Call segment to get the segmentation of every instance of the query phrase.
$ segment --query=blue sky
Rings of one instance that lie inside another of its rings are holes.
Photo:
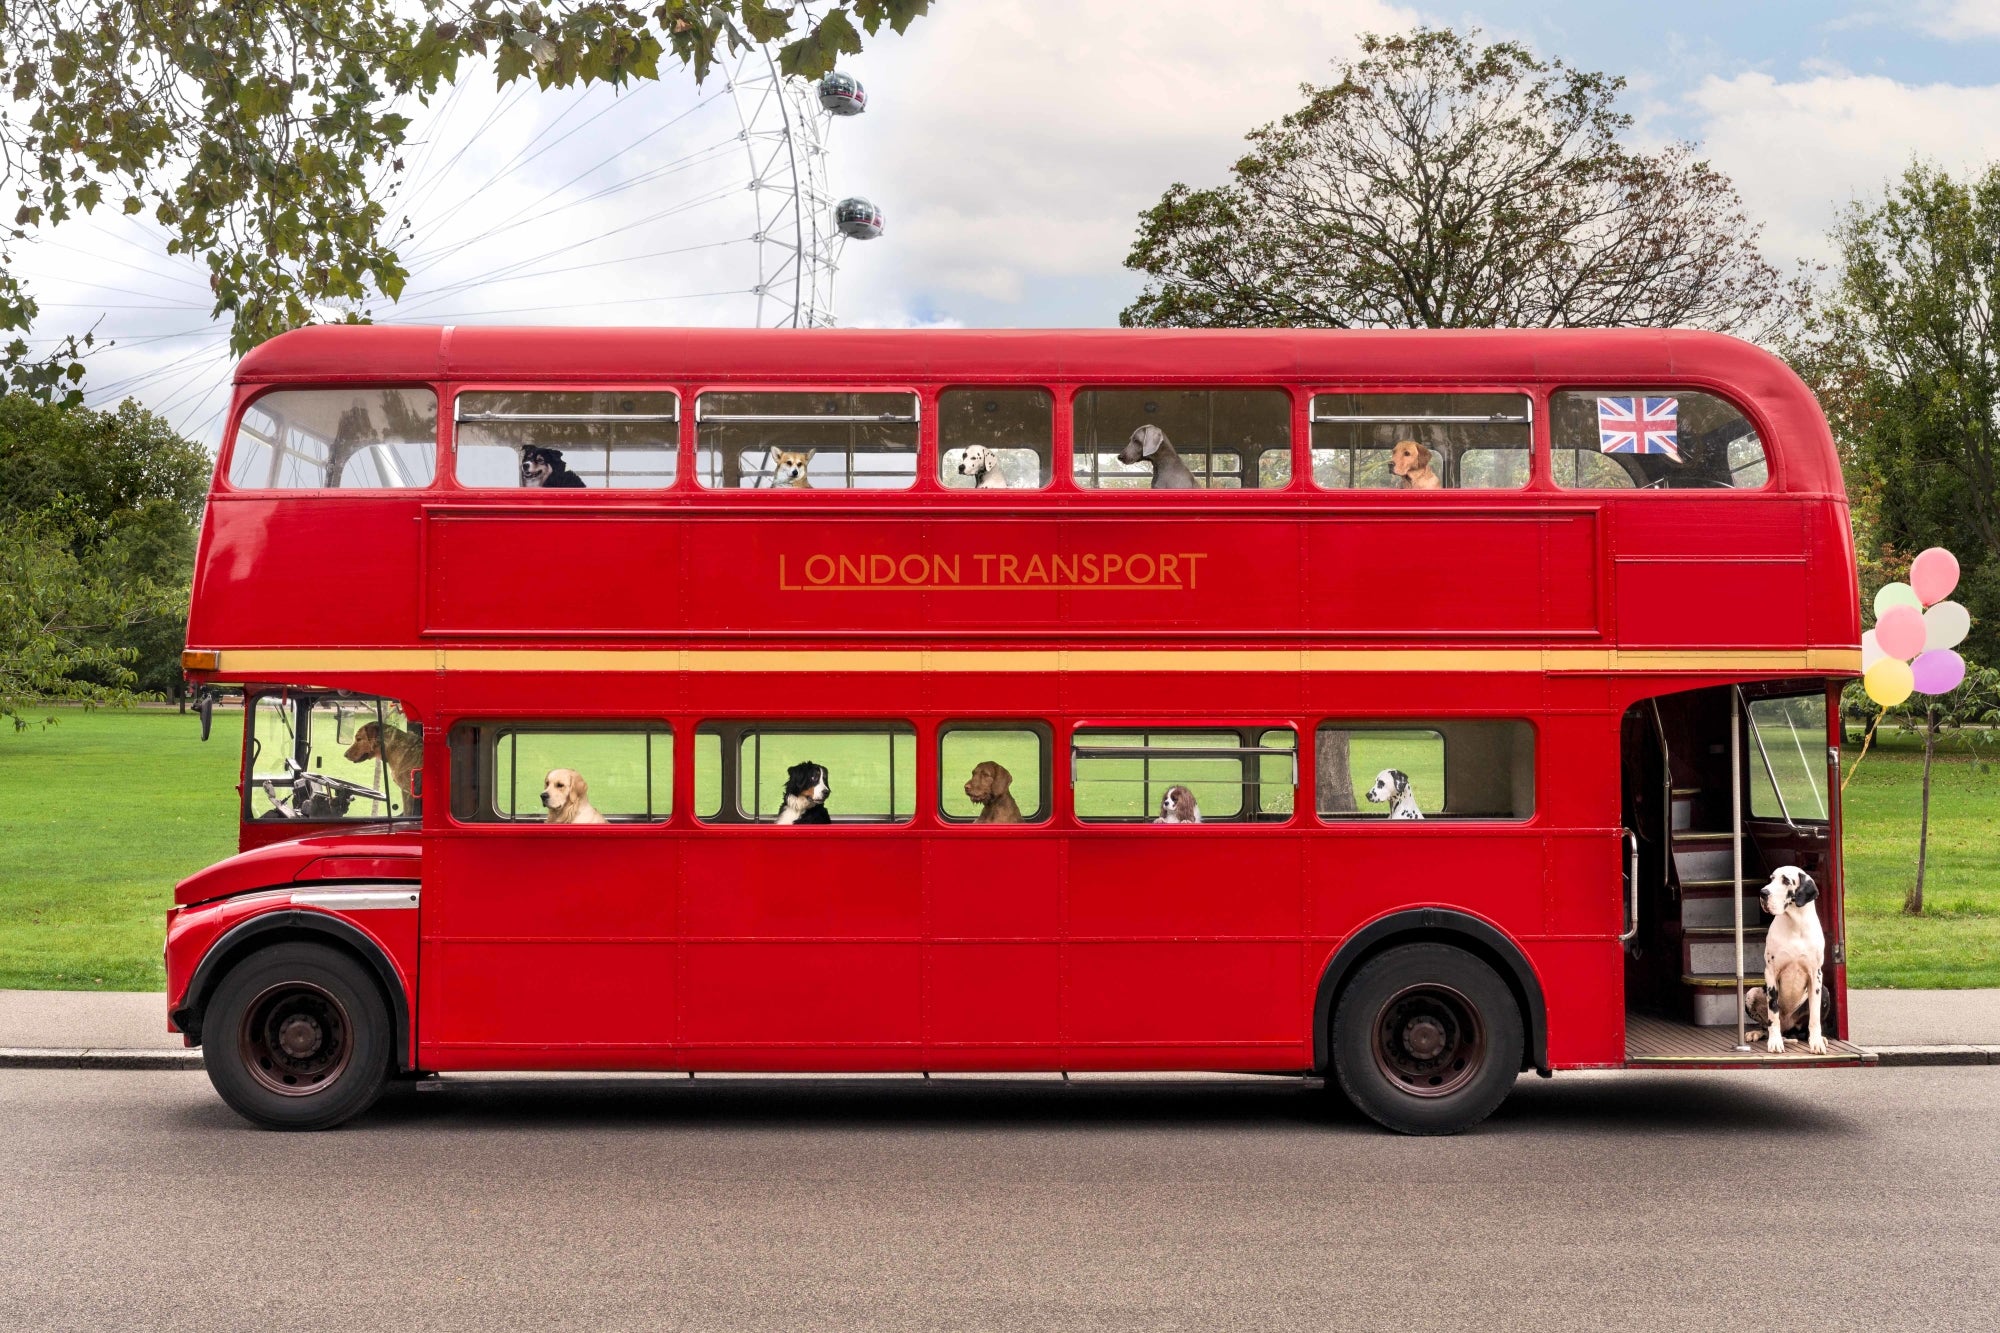
[[[1574,0],[1236,0],[943,0],[903,38],[882,37],[848,67],[870,87],[869,113],[834,126],[828,176],[833,195],[866,194],[888,215],[883,239],[847,246],[838,276],[837,307],[843,324],[1024,327],[1112,325],[1141,280],[1121,266],[1140,213],[1172,182],[1220,183],[1249,130],[1296,107],[1301,81],[1325,82],[1363,31],[1394,32],[1420,22],[1482,28],[1583,67],[1624,75],[1642,141],[1687,138],[1734,180],[1777,263],[1826,258],[1825,232],[1844,203],[1875,194],[1915,154],[1962,171],[2000,160],[2000,0],[1688,1],[1672,4]],[[409,291],[377,317],[439,323],[747,324],[755,320],[754,220],[735,110],[719,79],[698,90],[682,74],[623,94],[498,92],[475,70],[455,93],[419,108],[395,213],[410,215]],[[194,436],[216,437],[230,364],[222,330],[208,314],[205,273],[149,226],[102,213],[14,251],[45,307],[38,338],[92,326],[115,346],[94,359],[88,386],[94,405],[133,395]]]

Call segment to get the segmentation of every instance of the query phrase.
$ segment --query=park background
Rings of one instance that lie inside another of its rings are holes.
[[[764,318],[747,288],[741,170],[719,88],[738,36],[762,42],[803,78],[838,66],[866,82],[872,105],[833,139],[835,193],[868,195],[888,216],[886,236],[840,255],[840,322],[885,327],[1691,325],[1738,333],[1785,355],[1820,395],[1840,447],[1853,509],[1863,605],[1932,544],[1957,553],[1974,622],[1965,687],[1883,713],[1853,691],[1850,726],[1879,728],[1846,796],[1850,980],[1855,986],[2000,986],[2000,750],[2000,178],[2000,6],[1980,0],[1655,6],[1490,0],[1458,6],[1272,0],[1225,14],[1189,2],[828,0],[808,6],[704,0],[628,5],[271,0],[185,10],[86,0],[76,6],[10,5],[0,23],[12,112],[0,130],[16,210],[0,251],[0,609],[0,733],[0,988],[156,989],[171,884],[234,847],[237,715],[224,711],[209,745],[174,707],[192,544],[235,356],[281,329],[312,321],[748,324]],[[1428,205],[1397,188],[1434,172],[1447,201],[1506,184],[1537,203],[1470,210],[1443,244],[1408,239]],[[1515,299],[1535,279],[1627,269],[1642,280],[1589,306]],[[1383,172],[1362,159],[1389,111],[1445,107]],[[1496,294],[1437,276],[1482,245],[1507,257],[1519,282]],[[1925,893],[1912,912],[1926,728],[1935,746]],[[1349,213],[1329,219],[1286,180],[1348,186]]]

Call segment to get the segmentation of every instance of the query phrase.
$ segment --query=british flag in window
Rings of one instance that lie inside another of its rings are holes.
[[[1678,399],[1671,397],[1629,396],[1596,398],[1601,452],[1608,454],[1660,454],[1680,462],[1677,435]]]

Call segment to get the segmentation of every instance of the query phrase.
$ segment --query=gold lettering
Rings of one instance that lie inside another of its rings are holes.
[[[864,562],[858,557],[851,557],[842,554],[838,559],[838,582],[844,586],[860,586],[866,583]]]
[[[1160,583],[1164,586],[1172,587],[1180,585],[1180,577],[1178,565],[1179,557],[1171,554],[1163,554],[1158,557]]]
[[[1052,577],[1055,583],[1062,585],[1072,585],[1078,581],[1077,564],[1075,557],[1066,557],[1058,554],[1051,556]]]
[[[932,557],[933,569],[933,583],[955,585],[961,581],[960,569],[961,565],[960,557],[956,555],[951,556],[936,555]]]
[[[1093,553],[1083,553],[1079,558],[1081,569],[1081,575],[1079,582],[1085,584],[1097,584],[1100,580],[1100,575],[1097,556]]]
[[[919,586],[924,584],[927,572],[927,564],[922,554],[912,554],[903,557],[898,567],[898,572],[904,584]],[[913,560],[918,571],[913,576],[909,571]]]
[[[1156,567],[1152,555],[1141,553],[1132,555],[1127,561],[1127,576],[1133,583],[1141,585],[1150,585],[1154,582]],[[1140,573],[1140,561],[1144,562],[1145,573]]]
[[[869,571],[867,581],[871,585],[879,585],[891,583],[895,576],[895,561],[885,554],[871,554],[868,558],[868,567]]]
[[[1028,583],[1046,585],[1049,581],[1048,571],[1040,554],[1031,555],[1024,577]]]
[[[978,582],[983,585],[990,583],[989,566],[994,557],[989,553],[974,553],[974,559],[978,562],[979,568]]]
[[[830,556],[823,554],[815,554],[808,557],[805,566],[805,576],[811,584],[824,586],[834,578],[835,564]],[[815,573],[816,563],[823,572]],[[783,567],[783,558],[781,554],[781,572]]]
[[[1000,578],[1001,582],[1005,583],[1018,582],[1018,558],[1012,554],[1003,554],[998,557]]]
[[[1102,557],[1103,579],[1106,584],[1119,582],[1119,575],[1123,570],[1125,558],[1120,555],[1107,553]]]
[[[1198,562],[1206,557],[1208,553],[1183,553],[1183,558],[1189,562],[1189,569],[1187,585],[1191,591],[1198,586]]]

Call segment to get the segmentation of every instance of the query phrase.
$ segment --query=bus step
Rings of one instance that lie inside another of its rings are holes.
[[[1735,964],[1734,932],[1730,929],[1706,928],[1686,931],[1683,937],[1683,973],[1717,975],[1727,973],[1733,979]],[[1742,957],[1746,975],[1761,978],[1764,965],[1764,931],[1762,926],[1746,923]]]
[[[1681,905],[1681,924],[1684,930],[1734,929],[1735,913],[1730,894],[1733,884],[1725,882],[1716,887],[1683,885]],[[1747,932],[1754,929],[1761,933],[1766,923],[1755,894],[1746,894],[1742,897],[1744,926]]]
[[[1736,978],[1732,972],[1727,974],[1683,974],[1682,981],[1691,1023],[1701,1027],[1734,1026],[1737,1020]],[[1762,985],[1761,957],[1755,970],[1745,969],[1745,997],[1753,989]]]
[[[1683,884],[1728,879],[1733,873],[1733,849],[1726,840],[1719,843],[1701,842],[1691,846],[1685,845],[1689,835],[1676,835],[1673,854],[1676,872]],[[1696,838],[1708,836],[1696,834]]]

